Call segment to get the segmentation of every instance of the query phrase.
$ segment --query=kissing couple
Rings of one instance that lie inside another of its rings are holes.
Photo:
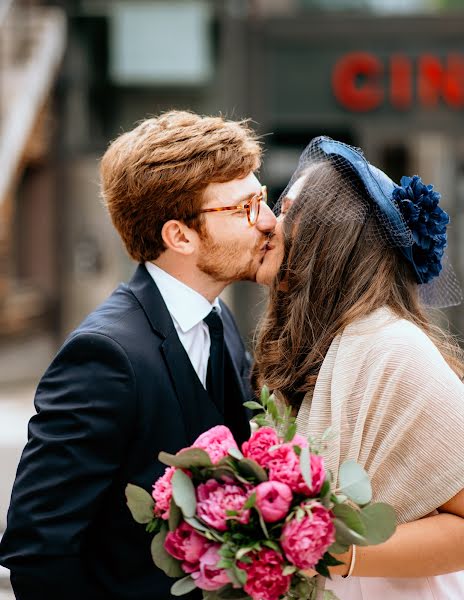
[[[464,595],[464,472],[461,454],[464,443],[464,359],[457,342],[432,321],[429,308],[458,304],[461,291],[445,254],[448,216],[439,205],[440,195],[417,176],[402,178],[400,186],[366,160],[360,150],[323,136],[311,141],[273,212],[268,206],[266,189],[255,175],[261,160],[261,145],[248,124],[176,110],[145,121],[112,142],[101,161],[102,194],[113,223],[131,257],[138,263],[133,279],[119,287],[69,335],[39,383],[27,442],[19,465],[0,551],[0,563],[9,569],[17,600],[168,600],[172,581],[151,563],[149,536],[134,522],[125,502],[124,488],[129,481],[149,491],[166,467],[156,460],[161,449],[174,454],[214,425],[227,424],[239,444],[249,437],[249,415],[243,406],[265,383],[282,403],[292,406],[300,434],[318,436],[331,425],[336,439],[324,460],[334,474],[343,460],[354,459],[365,468],[372,482],[374,501],[391,503],[397,515],[398,531],[386,542],[375,547],[348,548],[326,585],[344,600],[403,600],[461,599]],[[252,365],[231,313],[219,296],[226,286],[237,280],[252,280],[269,287],[268,305],[256,336]],[[198,589],[187,597],[201,598]]]

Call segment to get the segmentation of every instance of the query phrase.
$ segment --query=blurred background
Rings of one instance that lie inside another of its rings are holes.
[[[462,283],[464,273],[464,0],[0,0],[0,536],[5,524],[10,491],[20,453],[26,439],[26,423],[33,410],[33,388],[64,338],[120,281],[129,278],[133,269],[99,199],[98,160],[110,140],[139,120],[174,107],[209,114],[221,112],[231,118],[251,117],[264,139],[266,152],[261,177],[275,201],[294,169],[300,152],[313,136],[323,134],[363,147],[367,158],[387,171],[396,181],[404,174],[418,173],[442,192],[444,208],[451,214],[450,257]],[[264,301],[263,293],[254,284],[238,283],[225,294],[248,341]],[[464,310],[457,308],[444,311],[455,333],[464,333]],[[6,570],[0,570],[0,600],[11,598]]]

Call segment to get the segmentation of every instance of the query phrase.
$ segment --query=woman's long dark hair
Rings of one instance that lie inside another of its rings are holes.
[[[298,408],[304,393],[313,387],[322,363],[332,341],[347,325],[381,307],[388,306],[400,317],[415,323],[432,339],[450,366],[462,378],[464,374],[464,364],[462,351],[452,337],[431,323],[427,313],[418,298],[418,289],[409,265],[401,256],[396,248],[392,248],[379,233],[378,221],[367,203],[364,192],[329,163],[325,162],[308,172],[303,190],[284,220],[285,257],[278,276],[270,290],[269,304],[257,331],[255,349],[254,384],[258,388],[265,383],[272,389],[281,391],[289,403]],[[344,218],[345,214],[363,216],[363,218]],[[282,291],[283,280],[286,291]]]

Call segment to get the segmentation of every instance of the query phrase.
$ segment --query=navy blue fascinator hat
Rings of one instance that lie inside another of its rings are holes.
[[[453,270],[445,254],[447,243],[446,229],[449,222],[449,216],[439,205],[441,195],[430,185],[425,185],[417,175],[401,178],[400,185],[395,184],[385,173],[367,161],[361,150],[324,136],[314,138],[301,155],[298,167],[281,197],[287,197],[292,187],[298,189],[298,194],[304,191],[305,184],[305,174],[317,163],[328,162],[361,191],[377,219],[379,232],[388,245],[398,248],[405,260],[409,261],[423,301],[427,306],[442,307],[459,304],[462,299],[461,289]],[[281,204],[280,200],[276,206],[278,211]]]

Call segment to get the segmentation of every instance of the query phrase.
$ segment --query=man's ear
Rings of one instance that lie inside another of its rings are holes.
[[[163,225],[162,232],[162,238],[166,247],[166,248],[183,255],[186,256],[193,254],[197,248],[198,234],[182,222],[177,220],[170,220]]]

